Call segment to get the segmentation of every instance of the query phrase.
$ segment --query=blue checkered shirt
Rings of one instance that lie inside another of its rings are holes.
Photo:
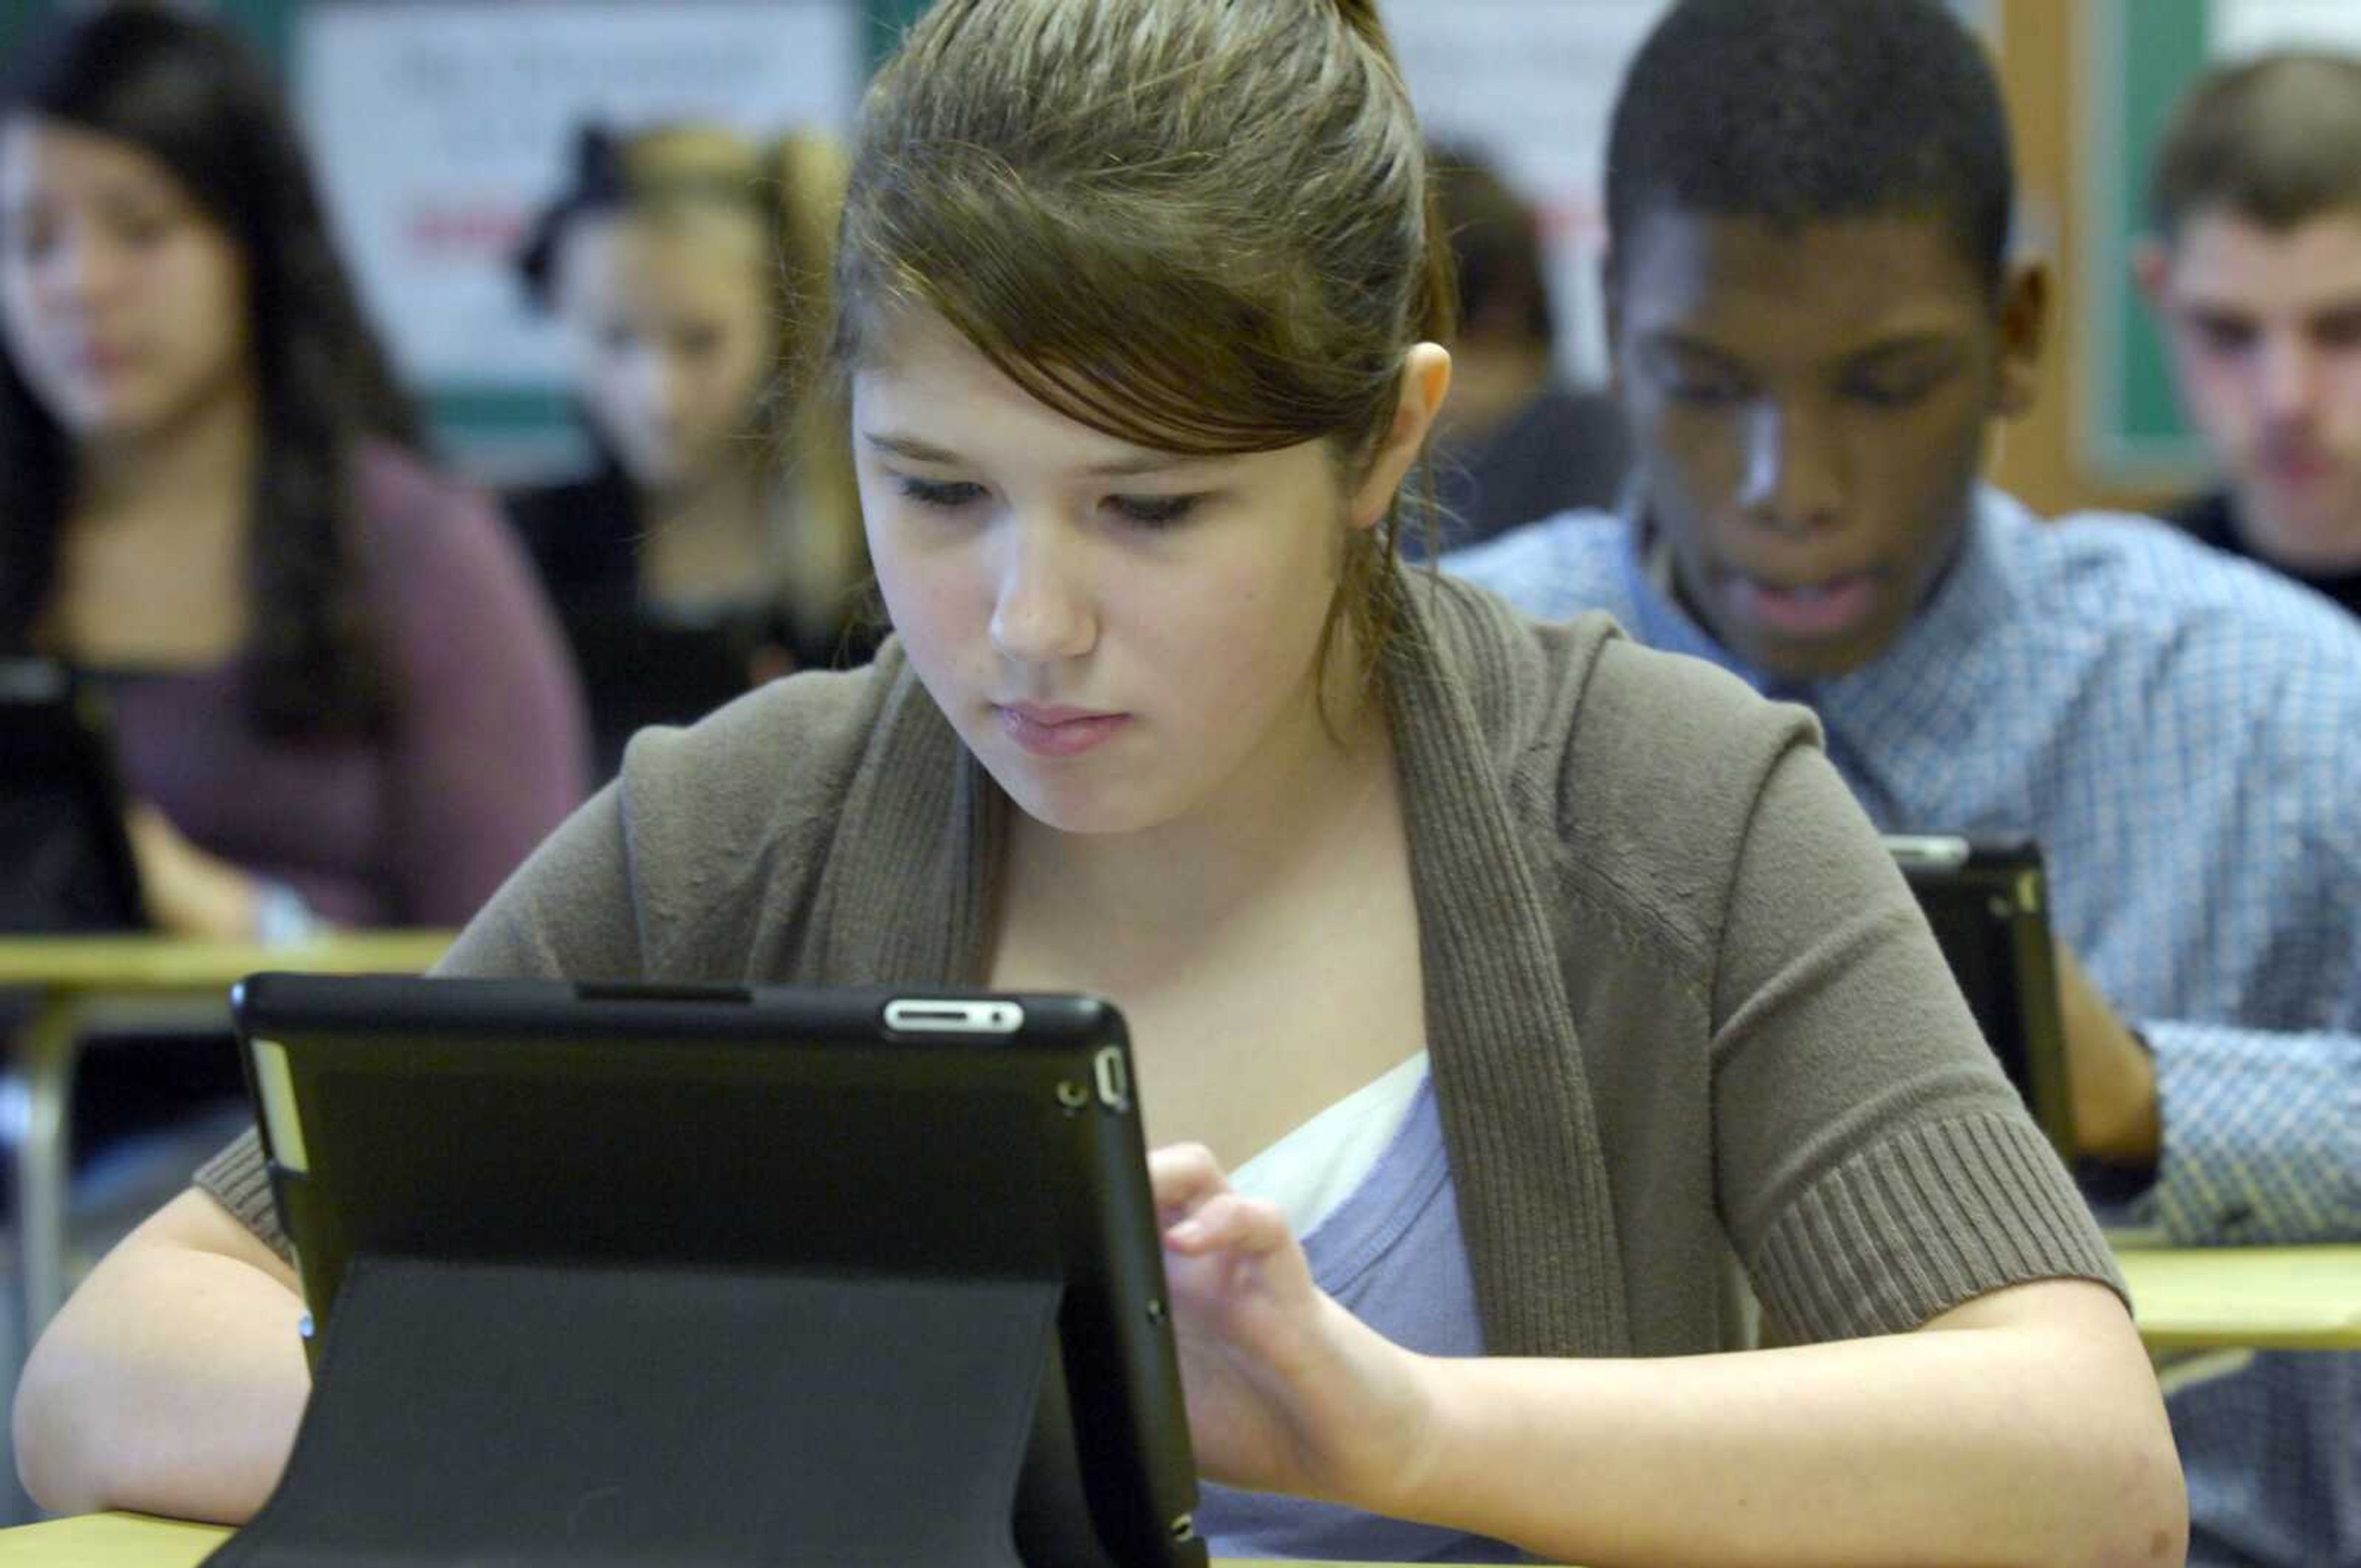
[[[2089,515],[2046,525],[2005,495],[1985,490],[1959,560],[1926,609],[1881,658],[1846,676],[1795,686],[1743,667],[1654,582],[1631,521],[1598,511],[1565,514],[1447,558],[1444,565],[1547,619],[1605,609],[1646,643],[1704,658],[1818,713],[1831,758],[1879,827],[1893,831],[2032,831],[2048,859],[2053,924],[2115,1006],[2155,1049],[2164,1138],[2157,1181],[2133,1213],[2177,1244],[2293,1242],[2361,1237],[2361,625],[2327,601],[2143,518]],[[2285,1353],[2258,1355],[2245,1371],[2182,1389],[2169,1402],[2191,1489],[2194,1563],[2361,1568],[2361,1355]]]

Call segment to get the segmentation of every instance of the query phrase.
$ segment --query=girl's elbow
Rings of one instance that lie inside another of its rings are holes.
[[[29,1357],[16,1394],[11,1417],[11,1433],[18,1478],[27,1496],[40,1508],[57,1515],[96,1512],[107,1505],[83,1456],[86,1446],[76,1416],[85,1407],[66,1362],[71,1359],[51,1333],[44,1336]]]
[[[2079,1568],[2176,1568],[2186,1562],[2189,1546],[2189,1510],[2185,1480],[2179,1455],[2159,1404],[2127,1416],[2118,1426],[2123,1434],[2096,1447],[2112,1457],[2090,1480],[2095,1485],[2088,1496],[2110,1500],[2086,1544],[2069,1558]]]

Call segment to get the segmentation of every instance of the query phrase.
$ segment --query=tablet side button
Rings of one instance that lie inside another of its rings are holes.
[[[1103,1048],[1095,1055],[1093,1066],[1099,1100],[1110,1110],[1119,1113],[1127,1113],[1131,1107],[1127,1069],[1123,1053],[1118,1047],[1111,1046]]]

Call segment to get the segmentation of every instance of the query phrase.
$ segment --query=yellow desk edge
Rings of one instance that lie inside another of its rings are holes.
[[[126,1514],[100,1514],[0,1530],[0,1568],[196,1568],[230,1533],[223,1528]],[[1222,1559],[1224,1568],[1280,1568],[1276,1564]],[[1333,1564],[1331,1568],[1382,1568],[1378,1565]]]
[[[414,972],[430,967],[450,945],[457,933],[440,929],[351,931],[284,945],[198,941],[151,935],[76,938],[50,937],[0,939],[0,988],[136,993],[161,990],[208,990],[259,970]]]
[[[2117,1257],[2130,1289],[2142,1338],[2152,1349],[2170,1350],[2232,1346],[2261,1350],[2361,1350],[2361,1245],[2118,1250]]]
[[[101,1514],[0,1530],[0,1564],[9,1568],[195,1568],[230,1532],[219,1527],[123,1514]]]

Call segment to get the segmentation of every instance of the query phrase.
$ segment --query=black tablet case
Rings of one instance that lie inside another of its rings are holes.
[[[1060,1298],[1055,1283],[842,1277],[467,1264],[360,1256],[347,1274],[305,1422],[286,1477],[265,1511],[207,1561],[214,1568],[324,1568],[405,1564],[758,1564],[817,1568],[851,1564],[1022,1568],[1016,1535],[1017,1486]],[[1034,1555],[1032,1563],[1101,1561],[1093,1550],[1075,1556]]]
[[[2043,862],[2037,844],[2026,835],[1890,836],[1889,840],[1981,1029],[2044,1133],[2070,1166],[2076,1158],[2060,1003]]]
[[[412,1190],[406,1200],[453,1219],[452,1235],[431,1250],[381,1235],[354,1249],[320,1340],[313,1395],[286,1476],[263,1511],[208,1560],[208,1568],[649,1563],[1121,1568],[1202,1564],[1205,1548],[1192,1535],[1096,1515],[1084,1493],[1111,1456],[1076,1451],[1059,1332],[1065,1289],[1054,1259],[995,1217],[1045,1171],[1037,1151],[1015,1147],[961,1195],[975,1253],[1005,1252],[1005,1269],[964,1275],[895,1265],[892,1214],[926,1184],[933,1149],[953,1136],[954,1103],[884,1119],[879,1190],[847,1194],[842,1214],[815,1217],[815,1252],[882,1251],[877,1269],[679,1266],[644,1245],[657,1213],[703,1180],[729,1193],[730,1157],[699,1146],[743,1148],[764,1114],[757,1094],[655,1095],[648,1123],[683,1129],[675,1170],[628,1131],[631,1113],[598,1092],[592,1067],[584,1083],[555,1085],[566,1118],[618,1161],[623,1211],[560,1222],[571,1258],[495,1257],[497,1234],[470,1234],[456,1191]],[[440,1106],[445,1121],[428,1127],[434,1085],[380,1082],[310,1125],[312,1136],[352,1142],[365,1121],[458,1146],[497,1135],[504,1115],[496,1097]],[[765,1223],[753,1212],[708,1207],[679,1250],[724,1254],[758,1242]],[[585,1148],[548,1149],[548,1169],[505,1202],[550,1207],[582,1176]],[[463,982],[330,982],[365,1007],[371,991]],[[335,1217],[313,1207],[295,1234],[326,1234]],[[278,1173],[280,1206],[312,1202]]]

